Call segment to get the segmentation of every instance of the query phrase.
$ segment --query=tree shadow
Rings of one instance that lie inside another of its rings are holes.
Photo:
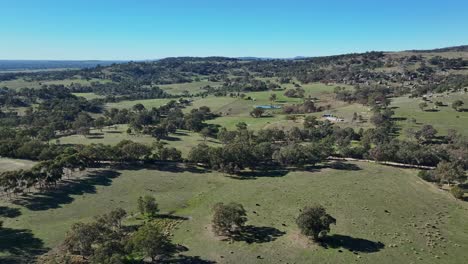
[[[174,137],[167,135],[169,136],[165,136],[161,138],[161,139],[173,142],[177,141],[181,141],[182,140],[178,137]]]
[[[391,120],[394,121],[404,121],[408,119],[405,117],[392,117]]]
[[[235,241],[243,241],[249,244],[256,243],[265,243],[274,241],[278,238],[285,234],[285,232],[279,230],[273,227],[258,227],[250,225],[245,226],[239,231],[231,234],[227,240],[231,239]]]
[[[330,236],[326,236],[320,240],[321,245],[325,248],[343,248],[355,252],[369,253],[378,252],[386,246],[381,242],[376,242],[365,239],[359,238],[355,238],[348,236],[335,234]]]
[[[334,161],[336,162],[333,162],[326,164],[326,167],[337,170],[341,170],[354,171],[362,170],[358,165],[351,163],[347,163],[339,161]]]
[[[145,169],[160,171],[171,172],[176,173],[187,172],[196,173],[200,174],[210,172],[210,170],[193,165],[177,162],[170,162],[164,161],[166,162],[162,162],[139,164],[117,164],[112,167],[120,170],[136,170],[134,171]]]
[[[158,213],[157,218],[165,219],[176,220],[189,220],[189,218],[188,217],[180,216],[175,215],[171,213],[166,213],[168,214],[159,214]]]
[[[23,263],[34,263],[36,257],[48,251],[48,249],[44,247],[42,240],[34,237],[30,230],[22,229],[0,228],[0,252],[3,256],[0,256],[0,263],[5,264],[16,263],[14,264]]]
[[[65,180],[58,185],[55,189],[31,194],[26,194],[17,198],[12,203],[23,206],[33,211],[38,211],[52,209],[61,207],[61,205],[71,203],[74,199],[71,195],[81,195],[91,193],[96,193],[96,186],[110,186],[114,178],[118,177],[121,173],[110,170],[103,170],[92,172],[84,178],[79,179]]]
[[[104,137],[105,136],[100,136],[96,135],[96,136],[87,135],[86,138],[89,139],[103,139]]]
[[[124,132],[116,130],[115,131],[111,130],[107,130],[103,132],[106,132],[104,133],[113,134],[121,134]]]
[[[264,177],[282,177],[289,173],[289,170],[283,169],[270,169],[266,170],[258,170],[246,171],[242,171],[235,175],[230,175],[228,176],[234,179],[247,180],[251,180]]]
[[[190,256],[182,255],[178,255],[176,256],[175,256],[165,260],[162,260],[161,263],[168,263],[187,264],[214,264],[217,262],[209,260],[205,260],[198,256]]]
[[[3,206],[0,206],[0,217],[10,218],[14,218],[17,217],[21,215],[21,213],[20,209],[16,208],[12,208]]]

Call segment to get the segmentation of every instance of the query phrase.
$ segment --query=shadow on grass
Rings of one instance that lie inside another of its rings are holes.
[[[118,177],[120,173],[110,170],[104,170],[92,172],[84,178],[69,180],[65,180],[59,184],[57,188],[50,190],[21,196],[12,202],[15,204],[20,205],[34,211],[48,210],[49,209],[58,208],[62,205],[71,203],[74,199],[71,195],[81,195],[91,193],[96,193],[96,186],[110,186],[114,178]]]
[[[135,171],[145,169],[159,171],[171,172],[178,173],[184,172],[199,173],[199,174],[211,172],[210,170],[193,165],[177,162],[169,162],[163,161],[165,162],[158,162],[150,164],[149,163],[143,164],[144,163],[126,164],[118,164],[113,167],[114,169],[123,170],[133,170]]]
[[[0,206],[0,217],[10,218],[14,218],[19,216],[21,215],[21,211],[17,208],[13,208],[2,206]]]
[[[161,263],[168,263],[187,264],[213,264],[217,263],[215,261],[205,260],[198,256],[190,256],[182,255],[178,255],[162,261]]]
[[[44,246],[43,242],[39,239],[34,237],[30,230],[21,229],[1,228],[0,231],[0,252],[3,256],[0,256],[0,263],[5,264],[16,263],[14,264],[23,263],[34,263],[35,258],[40,255],[46,252],[48,250]]]
[[[392,117],[391,120],[394,121],[405,121],[408,119],[405,117]]]
[[[376,242],[365,239],[359,238],[354,238],[349,236],[334,234],[334,235],[323,237],[320,242],[324,248],[343,248],[355,252],[369,253],[378,252],[386,246],[380,242]]]
[[[258,178],[267,177],[282,177],[286,175],[290,172],[297,171],[314,172],[318,172],[323,169],[330,168],[338,170],[342,170],[355,171],[361,170],[361,168],[355,164],[338,161],[327,163],[321,165],[317,164],[312,166],[308,165],[301,167],[277,167],[273,166],[257,168],[256,170],[246,171],[242,171],[237,174],[229,175],[227,176],[234,179],[245,180],[254,180]]]
[[[358,165],[351,163],[347,163],[339,161],[334,161],[336,162],[331,162],[326,164],[325,167],[332,168],[330,169],[340,170],[355,171],[362,170]]]
[[[243,241],[249,244],[256,243],[265,243],[274,241],[286,233],[284,232],[272,227],[260,227],[249,225],[244,227],[243,227],[241,231],[231,234],[227,240]]]
[[[103,136],[86,136],[87,139],[102,139],[105,137]]]
[[[235,179],[246,180],[251,179],[249,180],[265,177],[282,177],[289,173],[289,170],[283,169],[270,169],[268,170],[262,170],[246,171],[242,171],[239,173],[235,175],[230,175],[228,176]]]
[[[122,131],[114,130],[108,130],[104,131],[105,133],[112,134],[122,134],[123,132]]]
[[[165,219],[176,220],[189,220],[189,218],[184,216],[178,216],[171,213],[166,213],[168,214],[159,214],[158,213],[157,218]]]
[[[163,137],[161,139],[173,142],[176,141],[180,141],[182,140],[178,137],[167,136]]]

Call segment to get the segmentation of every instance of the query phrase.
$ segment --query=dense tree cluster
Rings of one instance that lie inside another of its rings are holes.
[[[40,263],[50,264],[55,263],[69,263],[73,256],[80,256],[84,258],[84,262],[79,263],[104,264],[140,263],[146,258],[150,258],[152,262],[158,258],[170,257],[176,250],[176,246],[172,244],[166,231],[158,223],[151,221],[147,222],[132,228],[123,225],[122,223],[127,215],[126,211],[120,208],[117,208],[105,214],[95,217],[93,221],[85,223],[77,223],[73,224],[67,234],[62,246],[52,253],[41,258]],[[142,200],[149,200],[146,197]],[[139,199],[139,207],[141,206]]]
[[[294,166],[313,165],[327,158],[332,152],[332,142],[330,137],[333,133],[333,129],[330,123],[318,121],[312,118],[315,121],[310,121],[305,129],[294,128],[287,132],[277,129],[267,129],[261,130],[256,133],[247,129],[245,123],[239,123],[237,131],[229,131],[225,129],[220,130],[217,137],[224,145],[220,147],[211,147],[205,144],[201,144],[195,147],[190,151],[188,159],[191,162],[205,164],[213,169],[233,174],[238,173],[246,167],[253,169],[259,167],[273,165]]]

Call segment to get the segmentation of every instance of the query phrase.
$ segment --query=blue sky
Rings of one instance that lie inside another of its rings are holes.
[[[0,59],[130,59],[134,60],[159,58],[173,56],[247,56],[272,57],[317,56],[374,50],[390,50],[423,49],[468,44],[468,0],[423,1],[402,0],[329,0],[325,1],[303,0],[266,1],[262,0],[60,0],[0,0]]]

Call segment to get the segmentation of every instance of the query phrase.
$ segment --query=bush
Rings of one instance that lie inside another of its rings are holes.
[[[455,187],[451,188],[450,192],[454,197],[458,199],[462,199],[464,196],[464,190],[458,186],[453,186]]]
[[[419,177],[424,180],[430,182],[434,182],[438,179],[436,179],[434,173],[430,171],[424,170],[422,170],[418,172],[418,177]]]

